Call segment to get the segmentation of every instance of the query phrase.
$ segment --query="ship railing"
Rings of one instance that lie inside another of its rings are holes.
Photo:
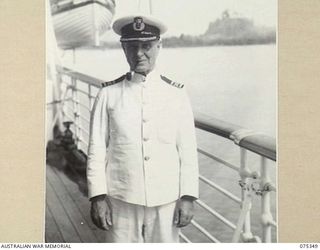
[[[241,197],[238,197],[229,191],[203,175],[199,176],[200,181],[204,183],[238,204],[240,208],[240,213],[237,223],[233,223],[215,209],[206,204],[201,198],[195,202],[210,214],[228,227],[233,230],[231,242],[272,242],[272,230],[277,233],[277,222],[275,221],[271,212],[271,192],[276,192],[276,185],[271,181],[270,172],[276,169],[271,170],[267,162],[269,160],[276,162],[276,140],[274,138],[245,129],[237,125],[231,124],[214,118],[196,114],[195,117],[195,125],[197,129],[207,132],[234,142],[239,148],[240,152],[239,167],[219,157],[198,147],[198,153],[220,164],[237,172],[240,178],[239,184],[241,191]],[[99,79],[72,70],[67,68],[57,67],[60,90],[60,100],[54,101],[62,117],[63,121],[73,121],[74,125],[73,129],[75,140],[79,149],[87,152],[89,134],[90,112],[93,105],[94,99],[103,81]],[[251,217],[252,197],[257,195],[261,200],[260,220],[262,231],[261,236],[254,235],[251,229]],[[221,242],[195,220],[190,223],[211,242]],[[260,169],[256,171],[251,170],[250,165],[247,159],[248,152],[252,152],[260,158]],[[192,242],[183,232],[179,235],[184,242]]]

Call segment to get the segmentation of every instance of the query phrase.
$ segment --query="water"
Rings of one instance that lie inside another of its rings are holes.
[[[275,137],[276,133],[277,70],[276,52],[276,46],[272,45],[254,46],[209,47],[162,49],[158,62],[158,67],[163,74],[175,81],[185,84],[195,113],[199,112]],[[129,70],[123,52],[119,50],[77,50],[75,56],[77,64],[73,65],[72,52],[66,52],[63,59],[66,66],[72,67],[79,71],[106,81],[113,80]],[[238,184],[239,174],[204,156],[199,154],[200,174],[220,185],[240,197],[240,188]],[[240,157],[239,148],[232,142],[214,135],[201,131],[197,131],[197,141],[199,147],[239,167]],[[223,196],[218,192],[204,184],[200,182],[200,195],[201,199],[226,217],[236,225],[239,214],[239,205]],[[233,232],[198,206],[196,220],[219,239],[224,242],[230,242]],[[261,235],[260,216],[260,199],[255,197],[252,210],[252,229],[255,234]],[[209,241],[190,226],[183,231],[195,242],[206,242]],[[249,152],[247,164],[251,169],[259,170],[260,164],[260,157]],[[274,162],[268,160],[267,165],[271,168],[271,179],[275,184],[276,178],[276,171]],[[273,217],[276,218],[276,196],[272,192],[271,205]],[[273,241],[277,240],[276,235],[273,231]]]
[[[158,67],[163,74],[174,80],[185,84],[191,100],[194,111],[206,114],[275,137],[276,133],[276,109],[277,87],[277,74],[276,45],[260,45],[258,46],[242,46],[181,48],[163,49],[158,59]],[[122,50],[77,50],[75,57],[78,70],[106,81],[115,79],[129,70]],[[72,52],[67,52],[64,57],[66,65],[72,66]]]

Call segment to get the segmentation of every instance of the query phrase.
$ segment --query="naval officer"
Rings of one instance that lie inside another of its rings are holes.
[[[158,72],[156,68],[156,60],[161,47],[160,35],[166,31],[166,26],[158,20],[149,16],[128,16],[114,21],[113,30],[121,36],[120,40],[128,63],[130,67],[130,72],[113,81],[103,83],[94,103],[91,115],[87,173],[89,197],[91,202],[91,217],[95,225],[106,231],[106,242],[179,242],[179,229],[189,224],[193,216],[194,202],[198,197],[198,168],[194,120],[190,104],[183,84],[175,82],[170,78]]]

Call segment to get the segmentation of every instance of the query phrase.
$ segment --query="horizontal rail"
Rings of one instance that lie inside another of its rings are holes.
[[[191,223],[195,228],[196,228],[202,233],[209,239],[213,242],[218,243],[220,243],[220,241],[213,236],[205,229],[196,222],[197,221],[192,220]]]
[[[189,243],[193,243],[182,233],[180,233],[179,236],[184,242]]]
[[[87,141],[83,140],[81,140],[82,143],[86,145],[87,148],[88,146],[89,145]]]
[[[66,109],[71,113],[74,115],[75,114],[77,113],[73,110],[75,109],[69,105],[65,105]],[[74,119],[73,117],[72,119]]]
[[[82,140],[81,143],[83,143],[87,149],[85,150],[87,150],[89,145],[88,144],[86,141]]]
[[[72,99],[72,103],[73,102],[80,105],[80,106],[90,112],[91,111],[88,106],[74,99]]]
[[[74,138],[79,141],[80,141],[85,144],[88,145],[88,143],[83,137],[77,136],[75,134]],[[70,128],[71,131],[74,132],[75,132],[74,129]]]
[[[242,147],[253,152],[270,159],[276,161],[276,139],[266,135],[260,134],[250,134],[242,138],[237,144]],[[200,129],[223,137],[231,140],[235,142],[236,141],[230,137],[238,131],[244,130],[244,128],[230,123],[198,113],[199,114],[195,114],[195,126]]]
[[[65,67],[57,66],[57,71],[62,74],[67,75],[75,79],[79,80],[88,84],[99,88],[101,87],[101,83],[105,81],[92,77],[85,74],[84,74],[74,71],[71,69]]]
[[[74,87],[70,81],[63,80],[60,82],[66,85],[66,88],[71,89],[75,88]],[[65,76],[68,76],[68,80],[73,78],[67,75]]]
[[[198,152],[218,162],[238,172],[239,172],[240,168],[219,158],[199,148],[198,147]]]
[[[78,88],[74,88],[74,90],[83,94],[87,96],[88,97],[89,96],[88,92],[87,92],[83,90]]]
[[[88,135],[89,135],[89,131],[82,127],[82,126],[75,123],[74,125],[78,128],[83,132]]]
[[[199,179],[201,180],[213,188],[220,192],[234,201],[240,204],[241,204],[241,199],[237,197],[230,192],[225,189],[214,183],[208,179],[201,175],[199,175]]]
[[[87,141],[83,138],[79,136],[75,136],[74,138],[78,141],[79,141],[87,145],[88,145]],[[73,132],[75,131],[71,129],[72,133]]]
[[[203,202],[199,200],[196,200],[195,202],[206,210],[211,214],[214,216],[226,225],[235,230],[236,229],[236,225],[231,222],[224,217],[220,214],[214,210],[206,204]]]
[[[81,116],[79,117],[88,123],[90,123],[90,120],[87,118],[83,116]]]
[[[274,161],[276,161],[276,140],[271,137],[264,135],[252,135],[245,138],[243,138],[238,145],[249,150],[253,152],[258,153],[261,155]]]
[[[67,105],[66,106],[68,111],[72,113],[74,115],[79,115],[80,119],[84,120],[85,122],[90,123],[90,120],[84,116],[78,113],[73,111],[72,107],[71,107]],[[73,122],[74,118],[75,117],[70,117],[70,115],[68,115],[68,119],[69,117]],[[64,114],[67,114],[65,111]]]
[[[72,116],[70,115],[66,112],[63,111],[63,115],[64,115],[73,121],[74,117],[70,117]]]

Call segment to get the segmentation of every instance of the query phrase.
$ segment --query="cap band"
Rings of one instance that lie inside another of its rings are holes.
[[[160,38],[156,36],[152,36],[154,37],[148,37],[132,38],[120,38],[120,42],[124,42],[137,41],[152,41],[157,40]]]

